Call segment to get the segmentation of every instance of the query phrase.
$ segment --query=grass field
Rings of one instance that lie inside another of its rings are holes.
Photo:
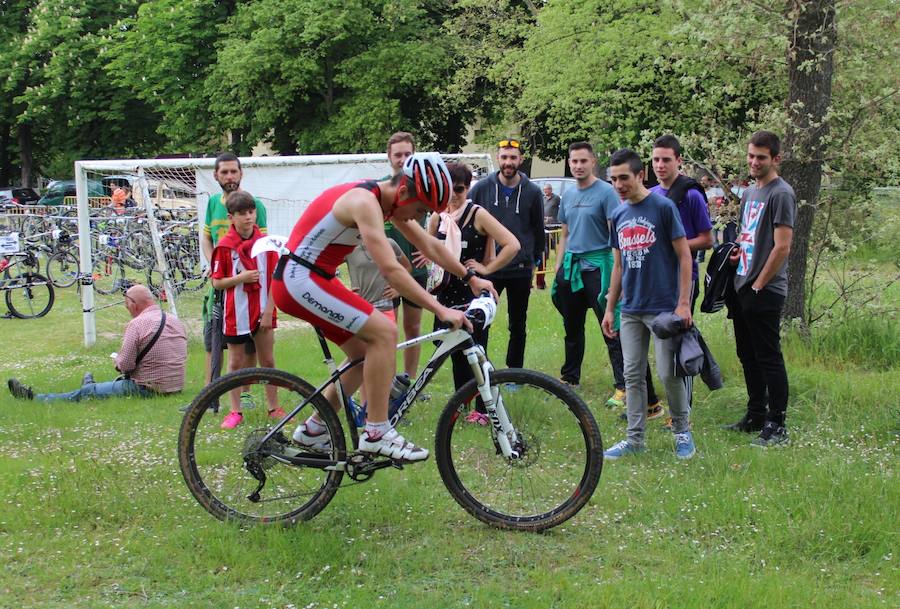
[[[900,496],[896,470],[900,424],[900,359],[897,321],[885,320],[813,336],[812,344],[790,337],[784,344],[792,388],[788,419],[793,446],[768,452],[749,447],[750,437],[721,431],[718,426],[740,418],[746,398],[729,323],[721,313],[699,316],[699,324],[724,370],[726,388],[711,394],[698,384],[693,425],[699,454],[690,462],[676,462],[670,435],[650,421],[649,452],[637,459],[606,463],[594,499],[575,519],[542,535],[496,531],[469,517],[447,494],[432,461],[398,471],[384,470],[368,483],[345,487],[315,520],[290,528],[241,528],[214,520],[190,497],[177,465],[176,438],[181,406],[201,389],[203,358],[197,323],[192,321],[187,390],[177,398],[48,405],[16,401],[0,390],[0,557],[0,608],[188,607],[293,608],[372,607],[451,607],[543,608],[582,607],[677,608],[898,607],[897,567]],[[65,291],[46,319],[0,321],[4,341],[2,379],[13,375],[43,391],[74,388],[88,369],[101,381],[114,376],[108,354],[116,350],[127,313],[121,306],[100,313],[98,345],[88,351],[81,346],[81,308],[72,291]],[[596,323],[591,319],[582,393],[597,417],[607,446],[623,437],[623,424],[603,406],[611,385],[609,366]],[[526,365],[556,375],[562,356],[562,324],[545,291],[533,293]],[[277,331],[276,360],[280,367],[315,381],[326,373],[312,332],[293,322]],[[431,445],[435,421],[449,393],[449,368],[430,389],[433,399],[414,408],[406,435],[420,444]],[[496,365],[502,365],[506,338],[504,305],[490,344]],[[197,317],[199,303],[182,303],[182,318]]]

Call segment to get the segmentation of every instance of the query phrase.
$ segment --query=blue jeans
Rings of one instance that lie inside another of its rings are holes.
[[[104,399],[110,397],[135,395],[139,397],[153,397],[154,392],[136,383],[130,379],[119,380],[97,383],[87,383],[75,391],[60,393],[36,394],[34,400],[43,401],[50,401],[61,400],[78,402],[84,399]]]

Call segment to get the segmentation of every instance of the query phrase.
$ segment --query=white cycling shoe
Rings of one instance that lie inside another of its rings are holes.
[[[394,429],[392,429],[376,440],[369,440],[366,432],[360,436],[358,449],[363,452],[378,454],[400,461],[422,461],[427,459],[429,455],[429,450],[417,446],[407,441]]]
[[[301,423],[296,429],[293,434],[293,440],[302,447],[318,451],[329,451],[331,448],[330,435],[327,430],[317,435],[308,434],[306,423]]]

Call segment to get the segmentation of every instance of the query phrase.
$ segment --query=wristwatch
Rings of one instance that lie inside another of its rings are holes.
[[[466,272],[462,279],[464,283],[468,283],[472,277],[480,277],[480,274],[472,268],[467,268]]]

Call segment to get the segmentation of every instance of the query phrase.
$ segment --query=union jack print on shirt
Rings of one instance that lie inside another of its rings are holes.
[[[740,237],[740,254],[736,273],[742,276],[746,276],[750,270],[755,249],[755,239],[758,227],[766,205],[766,200],[749,200],[744,208],[741,223],[742,231]]]

